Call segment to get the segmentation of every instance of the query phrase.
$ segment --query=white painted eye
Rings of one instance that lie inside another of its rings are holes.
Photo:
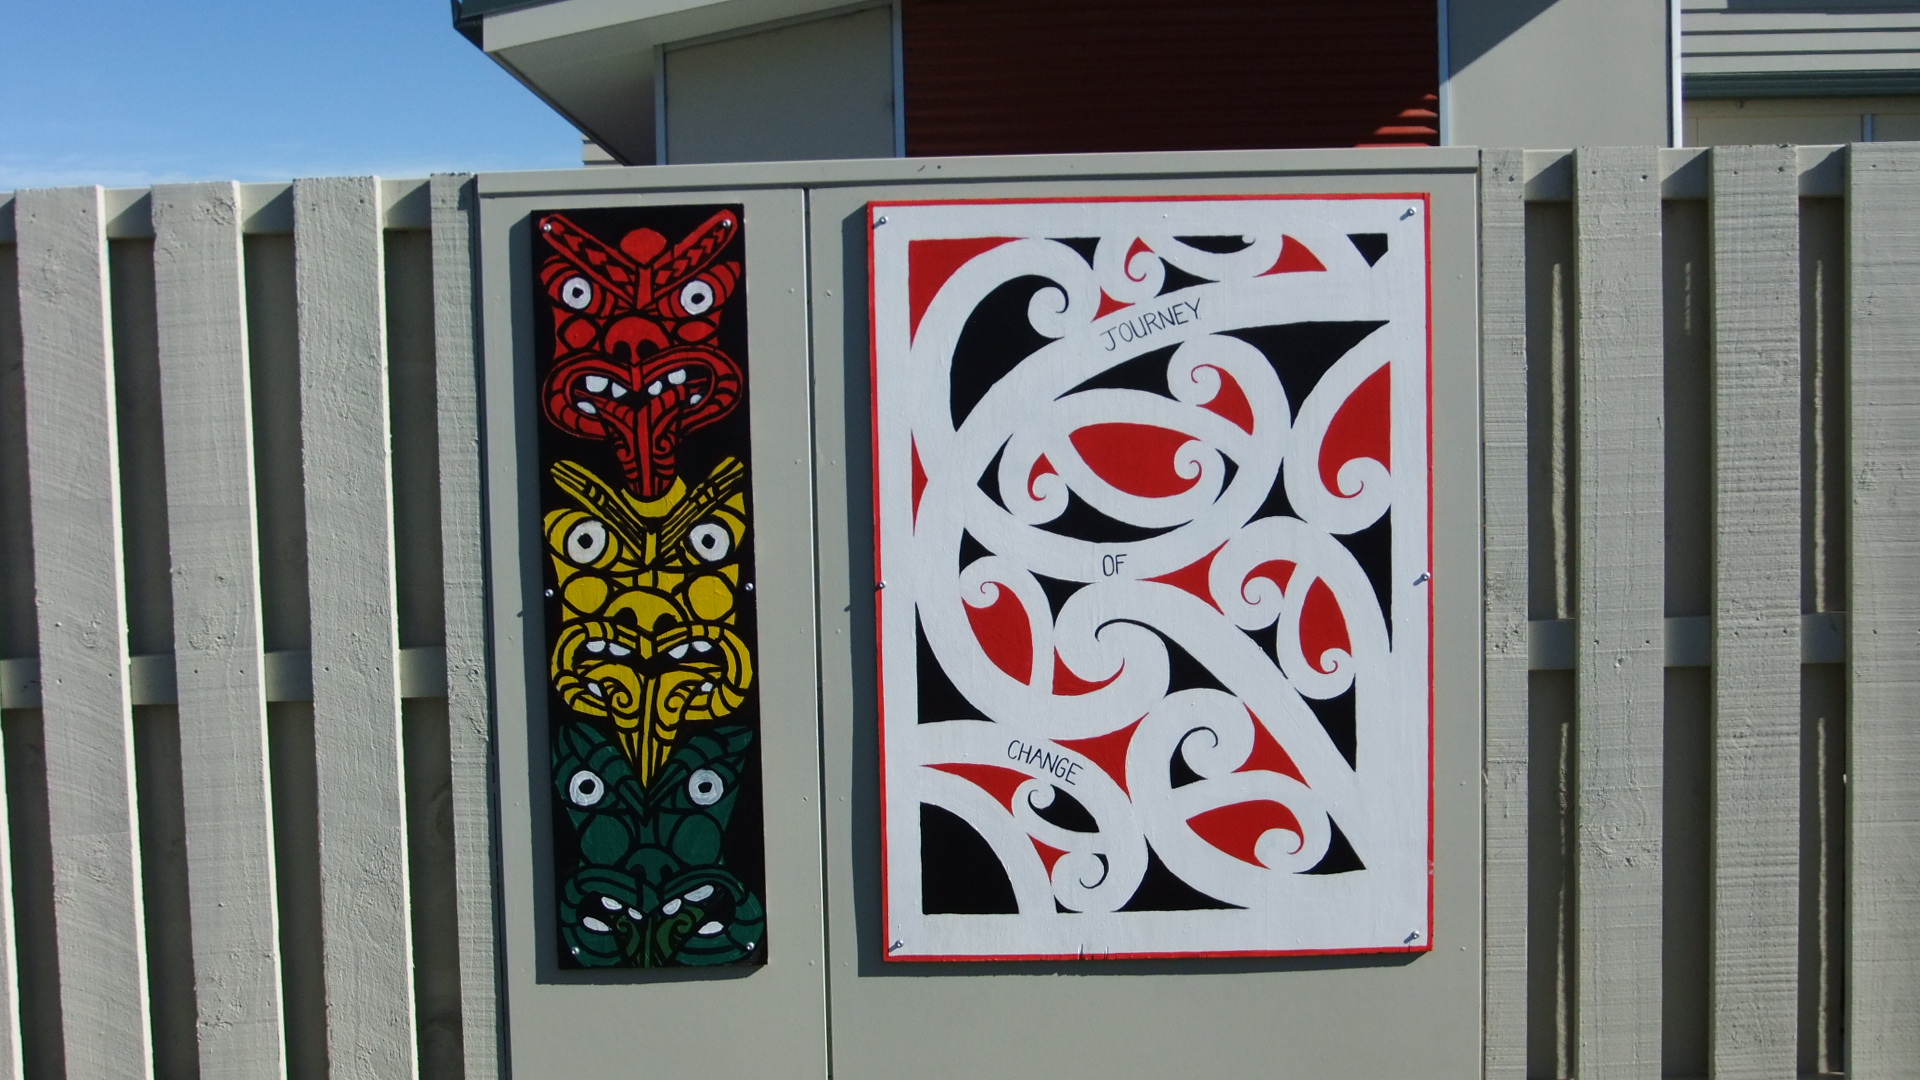
[[[562,301],[570,308],[577,311],[587,308],[593,299],[593,287],[584,277],[575,276],[568,279],[562,284],[560,292]]]
[[[698,556],[705,561],[714,562],[726,557],[731,550],[732,536],[726,528],[719,524],[711,522],[707,522],[695,526],[689,533],[689,542]]]
[[[569,800],[578,807],[590,807],[599,803],[605,795],[605,784],[598,775],[589,770],[580,770],[571,776],[568,787]]]
[[[610,927],[603,921],[592,916],[582,917],[581,923],[584,928],[592,932],[604,934],[610,932]]]
[[[695,315],[703,314],[711,308],[714,302],[714,290],[710,284],[701,280],[694,280],[682,288],[680,295],[680,302],[683,309],[690,314]]]
[[[621,910],[622,906],[620,902],[610,897],[602,897],[601,898],[602,906],[611,911],[617,912]]]
[[[699,928],[696,933],[703,936],[713,936],[721,933],[724,928],[723,924],[717,921],[709,921]]]
[[[693,772],[688,781],[688,795],[694,803],[701,806],[710,806],[718,802],[724,793],[725,785],[719,776],[711,770],[701,769]]]
[[[579,522],[569,533],[566,540],[567,553],[574,562],[584,564],[594,562],[606,552],[608,540],[606,527],[603,522],[591,519]]]

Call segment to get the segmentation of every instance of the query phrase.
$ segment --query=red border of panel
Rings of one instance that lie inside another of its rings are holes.
[[[1428,629],[1427,934],[1420,944],[1337,949],[1225,950],[1190,952],[1135,952],[931,955],[893,956],[888,950],[891,919],[885,704],[884,619],[885,590],[879,573],[882,566],[877,330],[875,291],[875,215],[886,208],[915,206],[1166,202],[1301,201],[1419,201],[1425,221],[1424,275],[1426,330],[1427,573],[1432,574],[1434,542],[1433,376],[1434,366],[1432,212],[1430,192],[1366,192],[1072,197],[897,200],[871,201],[866,204],[870,455],[872,480],[875,605],[875,662],[880,780],[882,958],[891,963],[1222,959],[1226,958],[1419,954],[1435,949],[1435,778],[1436,774],[1435,581],[1429,576]]]

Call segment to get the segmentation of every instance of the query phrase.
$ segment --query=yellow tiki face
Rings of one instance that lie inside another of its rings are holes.
[[[606,484],[578,464],[562,461],[551,467],[554,482],[579,504],[578,508],[551,511],[544,521],[561,609],[561,628],[550,659],[552,683],[569,707],[582,714],[610,718],[643,786],[665,762],[680,724],[722,718],[742,705],[753,677],[752,656],[736,629],[742,581],[740,552],[747,535],[745,469],[737,459],[727,457],[697,486],[678,478],[661,498],[645,501]]]

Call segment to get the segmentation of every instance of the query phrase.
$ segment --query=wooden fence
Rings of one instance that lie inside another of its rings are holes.
[[[495,1077],[501,1069],[470,177],[328,180],[0,193],[0,694],[7,796],[0,804],[0,1037],[0,1077]],[[1920,1075],[1920,145],[1842,147],[1483,153],[1480,176],[1485,552],[1485,1074],[1491,1078],[1847,1075],[1860,1080]]]
[[[65,188],[0,198],[0,649],[9,825],[0,835],[0,869],[13,885],[0,893],[0,1077],[376,1077],[496,1075],[490,840],[468,182],[448,176],[429,181],[317,180],[275,185],[200,184],[127,191]]]
[[[1920,233],[1905,207],[1920,194],[1920,145],[1484,153],[1482,167],[1482,350],[1486,518],[1486,1060],[1488,1076],[1902,1077],[1920,1072],[1920,953],[1910,932],[1920,889],[1920,737],[1913,684],[1920,667],[1914,587],[1920,507],[1920,368],[1912,325],[1920,315]]]

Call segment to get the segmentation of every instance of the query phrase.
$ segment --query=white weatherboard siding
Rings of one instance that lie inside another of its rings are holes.
[[[1787,74],[1866,71],[1920,71],[1920,12],[1907,5],[1889,5],[1874,11],[1871,4],[1779,4],[1773,10],[1732,0],[1684,0],[1682,19],[1683,69],[1687,75],[1760,72]]]

